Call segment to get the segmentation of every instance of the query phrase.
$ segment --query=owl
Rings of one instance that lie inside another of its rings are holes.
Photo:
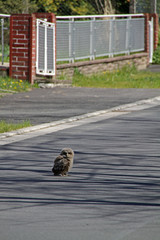
[[[54,161],[54,164],[52,170],[52,171],[54,174],[54,176],[67,176],[69,171],[72,167],[73,163],[74,153],[72,149],[70,148],[63,148],[59,156],[58,155]]]

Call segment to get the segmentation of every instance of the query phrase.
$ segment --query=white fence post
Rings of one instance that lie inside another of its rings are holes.
[[[153,32],[153,17],[150,22],[149,20],[149,62],[152,63],[153,57],[154,48],[153,44],[154,46]]]
[[[1,22],[1,38],[2,52],[2,66],[4,63],[4,20],[2,17]]]
[[[110,21],[109,34],[109,57],[113,57],[113,21],[114,21],[112,17]]]
[[[130,23],[131,17],[129,17],[128,19],[127,17],[126,30],[126,54],[128,54],[129,56],[130,52]]]
[[[73,33],[73,27],[74,17],[70,23],[69,21],[69,62],[74,62],[73,55],[73,35],[72,37]]]
[[[90,60],[94,60],[95,58],[94,43],[95,28],[95,18],[93,17],[90,23]]]

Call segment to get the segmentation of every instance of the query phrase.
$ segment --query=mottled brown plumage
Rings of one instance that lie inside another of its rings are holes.
[[[73,163],[74,152],[73,151],[71,148],[63,148],[59,156],[54,160],[54,165],[52,169],[52,173],[53,172],[55,176],[66,176],[72,167]]]

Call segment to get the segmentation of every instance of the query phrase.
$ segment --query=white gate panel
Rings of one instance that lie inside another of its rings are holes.
[[[55,57],[55,24],[37,19],[37,40],[36,59],[36,73],[42,75],[48,75],[52,76],[55,75],[55,64],[56,60]]]
[[[149,62],[152,63],[154,50],[154,30],[153,32],[154,28],[153,30],[154,27],[153,22],[153,17],[150,22],[149,20]]]

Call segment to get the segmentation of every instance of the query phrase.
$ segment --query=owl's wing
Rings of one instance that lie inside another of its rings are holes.
[[[58,175],[68,172],[69,166],[69,161],[67,159],[60,155],[61,156],[59,156],[55,159],[53,169],[52,167],[52,172],[56,175]]]

